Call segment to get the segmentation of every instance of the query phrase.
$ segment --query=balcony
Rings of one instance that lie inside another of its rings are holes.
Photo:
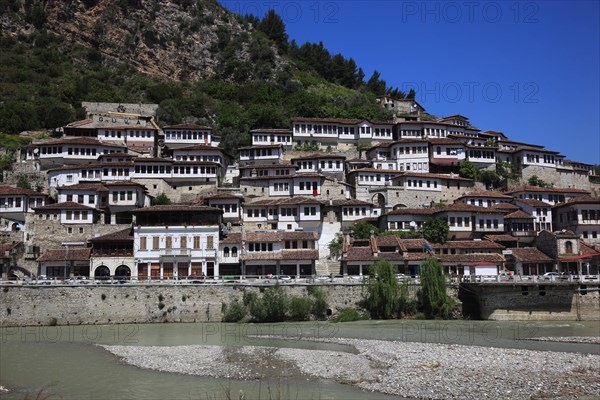
[[[161,249],[160,252],[160,256],[163,257],[190,257],[191,253],[191,249]]]

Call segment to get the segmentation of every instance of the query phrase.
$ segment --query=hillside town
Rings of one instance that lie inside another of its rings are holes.
[[[394,113],[394,121],[295,117],[289,127],[267,127],[250,131],[252,145],[238,148],[239,156],[227,154],[211,127],[188,123],[162,127],[156,121],[157,104],[82,103],[87,118],[58,128],[53,138],[34,141],[19,153],[11,171],[4,171],[0,194],[0,262],[3,280],[38,280],[113,279],[138,281],[241,278],[275,276],[293,279],[327,277],[361,277],[376,260],[386,259],[397,266],[398,274],[418,276],[421,262],[434,253],[451,277],[487,275],[599,274],[600,261],[600,184],[593,165],[568,159],[558,151],[547,149],[542,145],[514,141],[502,132],[478,130],[463,114],[433,119],[417,101],[380,96],[377,102]],[[466,163],[481,171],[510,171],[503,190],[460,173]],[[424,227],[433,220],[442,220],[448,227],[447,236],[438,241],[428,240]],[[357,224],[374,228],[366,235],[352,234]]]

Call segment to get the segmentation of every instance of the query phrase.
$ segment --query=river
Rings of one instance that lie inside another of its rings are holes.
[[[522,339],[549,336],[579,336],[598,337],[600,333],[600,322],[550,322],[439,321],[396,320],[392,321],[361,321],[340,324],[308,322],[260,325],[207,323],[176,324],[103,325],[7,328],[0,328],[0,384],[11,391],[0,394],[0,398],[13,399],[36,398],[38,391],[43,390],[42,398],[55,399],[226,399],[229,391],[232,399],[237,399],[241,389],[246,395],[246,399],[264,398],[303,399],[390,399],[395,397],[363,391],[351,386],[324,380],[289,380],[243,381],[207,378],[146,370],[125,364],[96,344],[150,346],[167,346],[201,344],[234,346],[252,345],[347,351],[353,350],[341,345],[313,342],[301,340],[337,337],[462,344],[467,345],[598,354],[600,346],[596,344],[556,343],[533,341]]]

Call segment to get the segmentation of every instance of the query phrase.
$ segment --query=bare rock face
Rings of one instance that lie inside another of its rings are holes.
[[[0,26],[4,33],[17,37],[22,34],[30,34],[37,29],[43,29],[89,48],[97,49],[102,55],[103,61],[107,65],[119,63],[129,64],[140,72],[157,77],[179,80],[195,80],[212,76],[223,67],[223,62],[251,63],[250,47],[253,37],[254,28],[238,16],[229,12],[213,0],[81,0],[67,1],[49,0],[45,1],[35,1],[33,6],[18,2],[0,15]],[[278,70],[283,61],[273,46],[273,71]],[[227,57],[222,52],[227,47]]]

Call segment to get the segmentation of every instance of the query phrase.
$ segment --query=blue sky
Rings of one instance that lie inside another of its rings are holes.
[[[471,123],[481,129],[502,131],[512,140],[544,145],[551,150],[559,151],[569,159],[600,165],[600,1],[458,1],[454,2],[420,1],[268,1],[222,0],[222,4],[234,12],[261,15],[273,7],[284,20],[289,37],[298,43],[322,41],[329,51],[353,58],[369,77],[376,68],[389,85],[407,90],[413,86],[417,92],[417,99],[430,113],[439,116],[461,113],[470,118]]]

